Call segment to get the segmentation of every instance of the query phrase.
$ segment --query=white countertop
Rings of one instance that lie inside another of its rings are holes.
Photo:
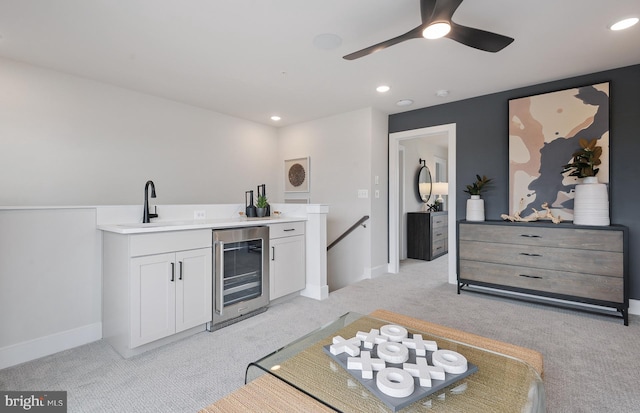
[[[214,229],[235,228],[251,226],[257,226],[281,223],[307,221],[307,217],[273,217],[255,218],[239,217],[237,218],[228,218],[201,220],[161,221],[156,221],[148,223],[138,223],[106,224],[96,226],[99,230],[122,234],[132,234],[173,231],[201,229]]]

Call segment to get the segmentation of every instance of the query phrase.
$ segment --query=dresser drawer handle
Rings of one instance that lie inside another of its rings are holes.
[[[287,228],[289,229],[284,229],[284,233],[285,232],[295,231],[295,228]]]
[[[519,254],[521,255],[533,257],[539,257],[543,256],[541,254],[531,253],[526,253],[523,252]]]
[[[533,238],[540,238],[542,237],[538,235],[528,234],[521,234],[522,237]]]
[[[537,279],[541,279],[544,278],[540,276],[536,276],[524,274],[519,274],[519,276],[529,278]]]

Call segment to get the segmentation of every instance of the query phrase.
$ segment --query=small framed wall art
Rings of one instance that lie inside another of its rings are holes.
[[[309,192],[310,170],[309,168],[310,162],[309,156],[308,157],[300,158],[285,160],[285,192]]]

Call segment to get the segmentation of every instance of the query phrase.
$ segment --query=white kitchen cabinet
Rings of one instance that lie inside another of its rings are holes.
[[[136,347],[177,333],[207,322],[211,320],[212,306],[211,248],[193,250],[131,258],[131,292],[130,296],[131,320],[131,348]]]
[[[211,321],[212,317],[212,248],[201,249],[176,253],[178,281],[176,285],[176,333]]]
[[[126,235],[103,233],[103,336],[120,354],[126,357],[136,354],[195,331],[205,330],[206,323],[212,320],[212,267],[211,230],[194,230],[143,234]]]
[[[130,303],[131,313],[130,317],[131,329],[131,336],[130,343],[133,348],[170,335],[175,332],[175,281],[169,281],[174,277],[173,270],[175,254],[159,254],[131,259],[131,286]]]
[[[305,256],[306,252],[305,245],[305,222],[293,222],[291,223],[275,224],[270,226],[270,299],[273,300],[304,289],[306,285]]]

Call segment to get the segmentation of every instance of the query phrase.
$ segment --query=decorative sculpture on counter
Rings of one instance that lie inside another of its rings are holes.
[[[520,213],[523,209],[524,199],[521,198],[519,207],[519,211],[515,211],[513,215],[502,214],[501,217],[503,220],[507,220],[513,222],[529,222],[541,220],[550,220],[556,224],[562,222],[562,218],[559,216],[554,216],[546,201],[540,206],[546,211],[539,211],[534,208],[532,208],[534,212],[526,217],[521,217]]]
[[[245,213],[247,217],[256,217],[257,215],[257,210],[254,204],[254,194],[253,190],[250,190],[245,192]]]

